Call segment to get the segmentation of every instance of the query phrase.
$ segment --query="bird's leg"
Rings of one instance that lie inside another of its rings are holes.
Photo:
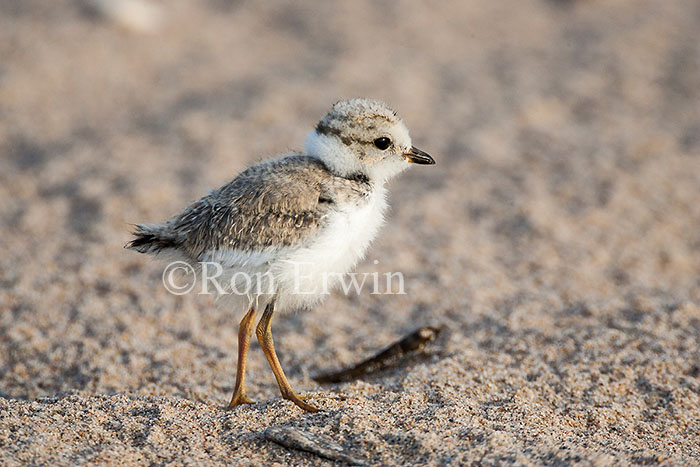
[[[256,333],[258,340],[279,385],[283,398],[291,401],[304,410],[311,412],[317,412],[319,409],[303,401],[301,397],[294,392],[286,377],[278,359],[274,348],[274,344],[271,332],[271,321],[274,310],[274,302],[270,302],[267,306],[257,326]]]
[[[238,354],[237,371],[235,387],[233,395],[227,409],[231,409],[237,405],[254,403],[246,394],[244,381],[245,379],[246,361],[250,343],[254,327],[255,310],[252,306],[248,313],[244,316],[239,325],[238,346]]]

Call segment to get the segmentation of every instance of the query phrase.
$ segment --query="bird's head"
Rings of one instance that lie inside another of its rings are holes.
[[[435,164],[434,159],[426,153],[413,147],[407,128],[395,112],[382,102],[365,99],[351,99],[336,103],[329,113],[325,115],[306,139],[306,152],[310,155],[321,159],[333,173],[343,176],[361,174],[366,176],[371,180],[381,183],[404,170],[412,163],[421,164]]]

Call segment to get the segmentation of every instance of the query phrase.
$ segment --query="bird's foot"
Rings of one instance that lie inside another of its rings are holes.
[[[292,402],[300,408],[306,411],[313,413],[320,411],[318,408],[304,401],[309,397],[305,395],[298,395],[292,391],[288,393],[282,393],[283,398],[288,400]]]
[[[246,404],[252,404],[255,402],[247,396],[243,391],[239,393],[235,393],[231,401],[227,407],[227,410],[233,409],[235,407],[239,405]]]

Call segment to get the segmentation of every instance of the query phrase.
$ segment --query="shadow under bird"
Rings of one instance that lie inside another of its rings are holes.
[[[276,354],[271,333],[271,322],[274,312],[309,308],[320,301],[362,257],[383,222],[387,205],[385,182],[413,164],[433,165],[435,161],[431,156],[413,146],[407,128],[397,114],[384,103],[366,99],[353,99],[336,103],[307,136],[304,153],[294,153],[263,161],[247,169],[228,183],[192,204],[181,213],[162,223],[137,225],[133,239],[125,246],[142,253],[160,254],[186,261],[196,269],[204,262],[218,263],[223,271],[220,282],[240,291],[237,281],[249,277],[265,277],[269,282],[244,294],[226,293],[235,306],[248,311],[240,322],[237,373],[234,392],[228,408],[252,402],[245,390],[245,367],[250,341],[254,331],[278,383],[282,396],[308,412],[319,410],[294,392],[286,377]],[[256,327],[255,318],[260,311],[262,315]]]

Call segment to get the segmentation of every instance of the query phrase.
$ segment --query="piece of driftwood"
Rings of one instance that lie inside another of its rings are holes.
[[[277,426],[268,428],[263,433],[267,439],[287,448],[302,450],[333,461],[343,462],[352,465],[359,465],[364,462],[347,451],[342,446],[316,434],[304,432],[292,427]]]
[[[391,345],[372,357],[357,364],[350,368],[327,374],[318,375],[312,378],[319,383],[335,383],[351,381],[365,375],[377,372],[397,365],[399,359],[412,352],[418,351],[422,349],[429,343],[433,341],[439,336],[441,329],[434,327],[423,327]]]

